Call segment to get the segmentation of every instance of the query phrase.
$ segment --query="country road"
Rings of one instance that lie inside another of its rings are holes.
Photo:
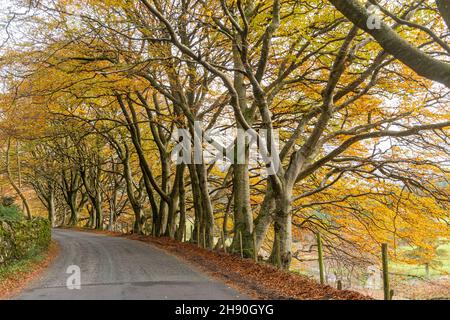
[[[119,300],[134,299],[167,299],[178,300],[191,299],[195,300],[210,299],[245,299],[236,291],[217,281],[209,278],[176,258],[146,244],[131,240],[90,233],[65,230],[55,230],[52,237],[59,243],[60,253],[56,260],[39,280],[35,281],[16,298],[21,299],[76,299],[98,300],[107,299]],[[79,266],[81,273],[81,290],[73,289],[69,290],[66,283],[71,274],[67,273],[69,266]]]

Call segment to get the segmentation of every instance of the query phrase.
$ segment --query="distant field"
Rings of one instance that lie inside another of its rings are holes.
[[[438,260],[441,264],[441,266],[434,268],[430,267],[429,272],[431,277],[446,275],[450,275],[450,244],[440,245],[439,249],[444,252]],[[425,266],[409,265],[410,264],[390,262],[390,266],[391,272],[404,274],[422,277],[426,277],[426,271]]]

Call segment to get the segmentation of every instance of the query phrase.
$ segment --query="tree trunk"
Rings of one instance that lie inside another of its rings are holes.
[[[102,198],[100,192],[100,190],[97,190],[95,201],[95,211],[96,221],[95,228],[98,230],[103,230],[103,217],[102,202]]]
[[[292,255],[291,249],[292,245],[292,227],[291,218],[292,220],[291,211],[291,192],[286,192],[285,194],[279,195],[275,201],[276,203],[276,214],[274,224],[275,237],[270,260],[272,263],[276,264],[280,263],[280,267],[284,269],[289,269],[291,263]]]
[[[144,169],[143,171],[142,169],[144,182],[146,193],[147,191],[147,196],[149,200],[152,213],[152,235],[156,236],[156,222],[158,219],[158,213],[159,211],[157,203],[154,196],[153,191],[149,177],[144,173]],[[140,165],[141,169],[143,168],[141,162]]]
[[[244,257],[253,257],[253,240],[252,236],[253,230],[253,222],[252,211],[250,203],[250,194],[249,181],[248,164],[234,164],[234,186],[235,191],[234,198],[234,236],[232,246],[231,245],[232,252],[240,252],[240,233],[242,236],[242,246],[244,254]]]
[[[254,222],[254,231],[256,234],[256,249],[258,253],[262,246],[264,239],[265,239],[270,226],[273,220],[273,215],[275,208],[275,201],[272,189],[270,182],[269,182],[266,192],[265,196],[258,215]]]
[[[179,182],[179,203],[180,217],[179,222],[178,229],[176,233],[176,239],[179,241],[183,241],[184,236],[186,232],[186,211],[185,196],[184,175],[184,174],[180,177]]]
[[[207,178],[207,173],[206,166],[203,160],[203,164],[197,164],[196,166],[199,182],[201,197],[203,213],[203,218],[204,220],[203,227],[205,231],[206,244],[205,247],[211,249],[212,249],[213,245],[214,220],[214,214],[210,196],[209,194],[209,190]]]
[[[244,257],[253,257],[253,240],[252,236],[253,230],[253,221],[252,210],[250,202],[249,160],[249,148],[247,138],[242,127],[238,122],[237,127],[237,141],[234,150],[233,178],[234,198],[234,236],[231,248],[232,252],[236,252],[240,251],[242,245]],[[248,114],[247,105],[247,95],[244,80],[244,75],[240,72],[234,72],[234,85],[239,101],[239,107],[244,115]],[[244,70],[244,66],[241,60],[240,52],[237,46],[241,44],[240,36],[237,36],[237,43],[233,47],[233,54],[234,66],[236,70]]]
[[[129,163],[129,156],[127,155],[123,162],[124,174],[126,186],[127,194],[129,200],[134,213],[133,233],[138,234],[142,234],[143,232],[144,214],[142,208],[142,206],[136,198],[134,194],[133,183],[131,169]]]
[[[179,206],[180,186],[180,182],[184,174],[185,164],[181,164],[177,166],[176,171],[174,182],[171,193],[170,198],[171,200],[169,204],[168,218],[167,225],[166,236],[173,238],[175,237],[176,229],[176,214],[178,210]]]
[[[48,218],[51,224],[51,227],[54,227],[55,225],[56,210],[55,205],[55,192],[54,188],[50,188],[49,194],[48,209]]]
[[[171,200],[167,201],[161,197],[159,214],[157,224],[157,229],[158,231],[156,235],[161,236],[165,234],[167,229],[169,210],[170,210],[169,206],[171,206],[175,203]],[[167,157],[161,155],[161,167],[162,171],[161,176],[162,181],[161,182],[161,190],[166,194],[167,194],[169,182],[170,168]]]
[[[92,204],[90,204],[87,206],[88,214],[89,212],[89,217],[88,221],[85,226],[85,227],[93,229],[95,227],[96,223],[95,211]]]
[[[192,192],[194,201],[193,200],[195,216],[193,233],[190,239],[197,243],[201,240],[197,238],[198,231],[197,233],[197,229],[202,225],[203,215],[203,209],[201,199],[200,185],[197,173],[196,165],[192,164],[188,165],[190,175]]]
[[[110,207],[109,222],[108,229],[109,231],[113,231],[114,222],[115,218],[115,206],[112,202],[115,200],[110,199]]]
[[[67,198],[70,211],[70,215],[69,224],[70,226],[74,226],[77,224],[78,220],[78,210],[76,206],[76,192],[67,192]]]

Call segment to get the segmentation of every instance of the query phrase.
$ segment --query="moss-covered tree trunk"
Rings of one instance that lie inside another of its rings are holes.
[[[23,203],[27,217],[30,221],[32,217],[32,216],[30,207],[28,201],[23,193],[21,189],[15,181],[12,175],[11,168],[10,160],[11,144],[11,138],[9,137],[7,141],[6,159],[5,163],[6,167],[6,173],[8,180],[15,191],[21,199]]]

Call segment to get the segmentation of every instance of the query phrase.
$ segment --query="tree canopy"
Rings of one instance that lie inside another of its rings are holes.
[[[231,238],[230,249],[237,253],[241,236],[246,257],[252,257],[256,238],[256,250],[270,252],[270,261],[288,269],[293,257],[301,260],[302,251],[293,251],[292,241],[319,232],[323,235],[328,256],[339,261],[370,261],[378,252],[380,243],[388,243],[398,259],[419,264],[433,259],[437,242],[450,239],[449,193],[450,63],[448,0],[380,1],[215,0],[211,1],[171,0],[76,0],[16,0],[2,19],[5,26],[0,61],[2,88],[0,99],[0,124],[2,172],[26,204],[23,185],[33,189],[55,225],[85,225],[96,229],[112,228],[120,221],[133,221],[133,232],[182,239],[192,225],[191,242],[203,242],[208,247],[221,246],[220,233]],[[189,145],[208,145],[193,163],[175,163],[181,128],[189,133]],[[380,28],[368,28],[369,5],[379,5]],[[420,258],[411,259],[396,249],[403,244],[420,250]],[[234,155],[226,159],[210,155],[226,148]],[[257,140],[259,156],[255,157],[251,150],[251,140]],[[242,161],[234,161],[242,148]]]

